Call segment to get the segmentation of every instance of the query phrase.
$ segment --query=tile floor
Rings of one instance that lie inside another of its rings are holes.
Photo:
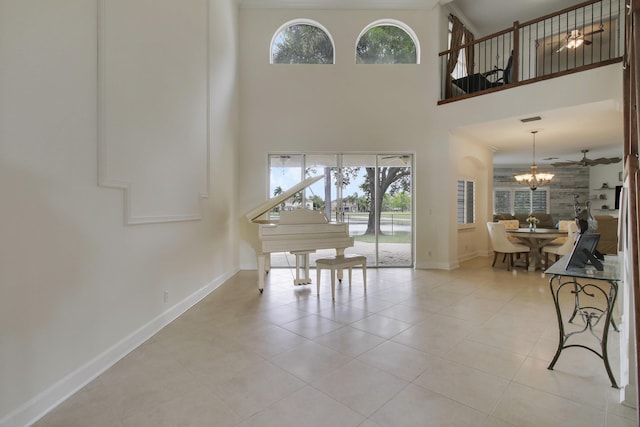
[[[418,426],[503,427],[514,426],[611,427],[636,426],[635,411],[617,403],[618,392],[611,387],[600,359],[586,350],[568,349],[561,356],[553,372],[546,369],[557,344],[557,324],[546,277],[520,270],[513,274],[501,267],[491,268],[491,258],[478,258],[453,271],[397,269],[368,269],[367,294],[363,292],[360,270],[354,270],[351,288],[346,282],[337,286],[336,301],[332,304],[328,273],[323,273],[319,298],[314,285],[293,287],[291,270],[279,269],[269,273],[264,294],[257,293],[255,270],[241,272],[34,425],[39,427],[54,426],[155,426],[332,426]],[[617,353],[617,333],[611,333],[610,346],[614,360]]]

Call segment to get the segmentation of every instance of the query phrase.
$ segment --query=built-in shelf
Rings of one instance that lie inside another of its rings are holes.
[[[592,210],[596,211],[603,212],[615,211],[617,209],[610,207],[613,206],[613,201],[608,197],[610,193],[608,190],[614,190],[617,188],[612,187],[607,184],[598,188],[591,190],[590,200],[592,205]]]

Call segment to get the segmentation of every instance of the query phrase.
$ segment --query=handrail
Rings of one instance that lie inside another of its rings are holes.
[[[575,10],[581,9],[596,3],[601,3],[603,0],[591,0],[572,6],[566,8],[529,21],[522,23],[522,26],[532,25],[539,22],[574,11]]]
[[[625,18],[623,0],[589,0],[544,16],[524,22],[515,21],[512,26],[462,45],[455,49],[438,52],[441,74],[441,95],[439,104],[505,89],[527,83],[531,83],[621,61],[623,53],[621,46],[620,31],[623,27]],[[458,58],[458,65],[450,77],[447,76],[447,62],[452,55]],[[460,53],[468,49],[472,53],[472,70],[468,72],[465,55]]]
[[[519,23],[519,27],[529,26],[560,15],[597,3],[601,2],[603,0],[590,0],[579,4],[536,18],[532,20]],[[504,34],[512,32],[516,26],[517,21],[515,21],[513,26],[499,31],[475,40],[471,43],[462,44],[459,49],[463,49],[469,46],[486,41]],[[445,51],[440,52],[439,56],[454,52],[453,48]]]
[[[475,40],[471,43],[467,43],[462,45],[457,49],[450,49],[439,53],[439,56],[446,55],[444,54],[452,53],[457,50],[461,50],[474,45],[479,44],[483,42],[505,34],[513,32],[514,28],[515,27],[511,27]]]

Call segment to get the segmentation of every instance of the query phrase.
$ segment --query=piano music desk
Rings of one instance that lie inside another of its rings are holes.
[[[361,255],[342,255],[337,257],[321,258],[316,260],[317,280],[317,293],[320,294],[320,278],[322,269],[330,269],[331,273],[331,282],[332,300],[335,300],[335,284],[336,270],[338,273],[338,277],[341,282],[341,271],[344,269],[348,269],[349,277],[349,285],[351,285],[352,275],[352,268],[361,265],[363,273],[363,282],[365,291],[366,293],[366,257]]]

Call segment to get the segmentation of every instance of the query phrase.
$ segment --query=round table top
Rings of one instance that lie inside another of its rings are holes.
[[[507,233],[523,237],[527,236],[529,237],[552,238],[567,236],[567,231],[563,231],[555,229],[537,228],[534,231],[528,228],[521,228],[517,229],[506,230]]]

